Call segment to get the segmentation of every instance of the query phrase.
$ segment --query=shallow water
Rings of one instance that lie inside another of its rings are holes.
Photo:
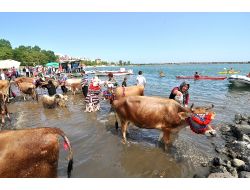
[[[114,114],[110,112],[110,104],[102,99],[101,104],[101,111],[94,113],[88,113],[84,112],[85,104],[81,94],[74,95],[69,95],[68,108],[44,109],[41,103],[30,100],[25,102],[20,99],[16,102],[8,105],[9,110],[12,114],[14,128],[46,127],[58,127],[62,129],[69,138],[72,144],[74,153],[74,169],[72,173],[72,177],[191,177],[195,174],[199,174],[206,173],[206,169],[201,167],[200,163],[205,162],[216,155],[213,145],[220,146],[224,143],[219,134],[214,138],[210,138],[200,135],[196,135],[188,128],[184,128],[180,133],[172,149],[166,152],[157,143],[159,132],[155,130],[140,129],[135,127],[130,127],[128,137],[129,143],[125,145],[121,143],[121,134],[120,130],[116,131],[114,126],[115,120]],[[197,105],[207,105],[213,103],[215,106],[214,110],[217,114],[213,123],[217,129],[224,123],[230,123],[236,113],[249,113],[250,88],[235,88],[229,85],[228,80],[220,81],[196,81],[190,80],[190,94],[191,98],[190,103]],[[232,67],[236,70],[241,70],[247,73],[250,69],[250,65],[242,65],[238,64],[232,65],[223,64],[219,65],[180,65],[158,66],[148,66],[132,67],[135,73],[142,69],[147,80],[145,95],[150,95],[168,97],[171,89],[175,86],[177,86],[183,81],[174,79],[176,75],[193,75],[194,71],[200,72],[204,75],[218,76],[217,72],[221,71],[226,67]],[[63,149],[61,153],[59,167],[59,177],[66,177],[66,154]],[[136,75],[128,76],[128,85],[134,84]],[[164,71],[166,77],[160,78],[159,73],[160,69]],[[123,77],[117,77],[118,80],[121,84]]]

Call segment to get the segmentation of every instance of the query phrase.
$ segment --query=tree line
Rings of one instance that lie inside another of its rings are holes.
[[[54,62],[58,61],[59,57],[55,55],[53,51],[49,50],[43,50],[38,46],[37,45],[33,47],[31,46],[27,46],[21,45],[18,47],[13,49],[11,44],[8,40],[2,39],[0,39],[0,60],[4,60],[9,59],[15,60],[21,62],[21,66],[27,66],[44,65],[50,62]],[[118,64],[114,62],[101,61],[81,60],[80,63],[82,63],[86,65],[86,66],[105,65],[118,65],[123,66],[132,64],[129,62],[131,61],[125,61],[119,60]]]
[[[50,62],[55,62],[58,58],[54,53],[53,51],[49,50],[43,50],[38,46],[33,46],[35,47],[21,45],[18,47],[13,49],[11,44],[8,40],[2,39],[0,39],[0,60],[4,60],[9,59],[15,60],[21,62],[21,66],[28,66],[43,65]]]

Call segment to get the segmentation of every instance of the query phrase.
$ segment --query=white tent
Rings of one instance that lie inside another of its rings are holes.
[[[8,69],[13,67],[18,68],[19,68],[19,67],[21,63],[17,61],[8,59],[9,60],[0,60],[0,69],[6,69],[4,68]]]

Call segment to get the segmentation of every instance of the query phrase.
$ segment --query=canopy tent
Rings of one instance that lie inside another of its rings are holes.
[[[0,69],[8,69],[13,67],[18,68],[19,68],[19,67],[21,63],[17,61],[8,59],[9,60],[0,60]]]
[[[44,66],[49,67],[49,66],[52,67],[58,68],[59,67],[59,63],[55,62],[51,62],[49,63],[48,63]]]

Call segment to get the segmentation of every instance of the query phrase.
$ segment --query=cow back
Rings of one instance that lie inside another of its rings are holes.
[[[29,177],[57,177],[57,171],[59,152],[59,148],[58,135],[62,135],[63,133],[60,129],[54,128],[34,128],[32,129],[26,129],[11,131],[4,131],[0,132],[0,153],[0,177],[10,178]]]
[[[130,86],[128,87],[118,87],[116,88],[114,96],[115,96],[115,99],[120,99],[121,97],[134,96],[143,96],[144,94],[144,87],[142,86]]]
[[[7,80],[0,80],[0,92],[5,95],[8,95],[9,93],[10,82]]]

